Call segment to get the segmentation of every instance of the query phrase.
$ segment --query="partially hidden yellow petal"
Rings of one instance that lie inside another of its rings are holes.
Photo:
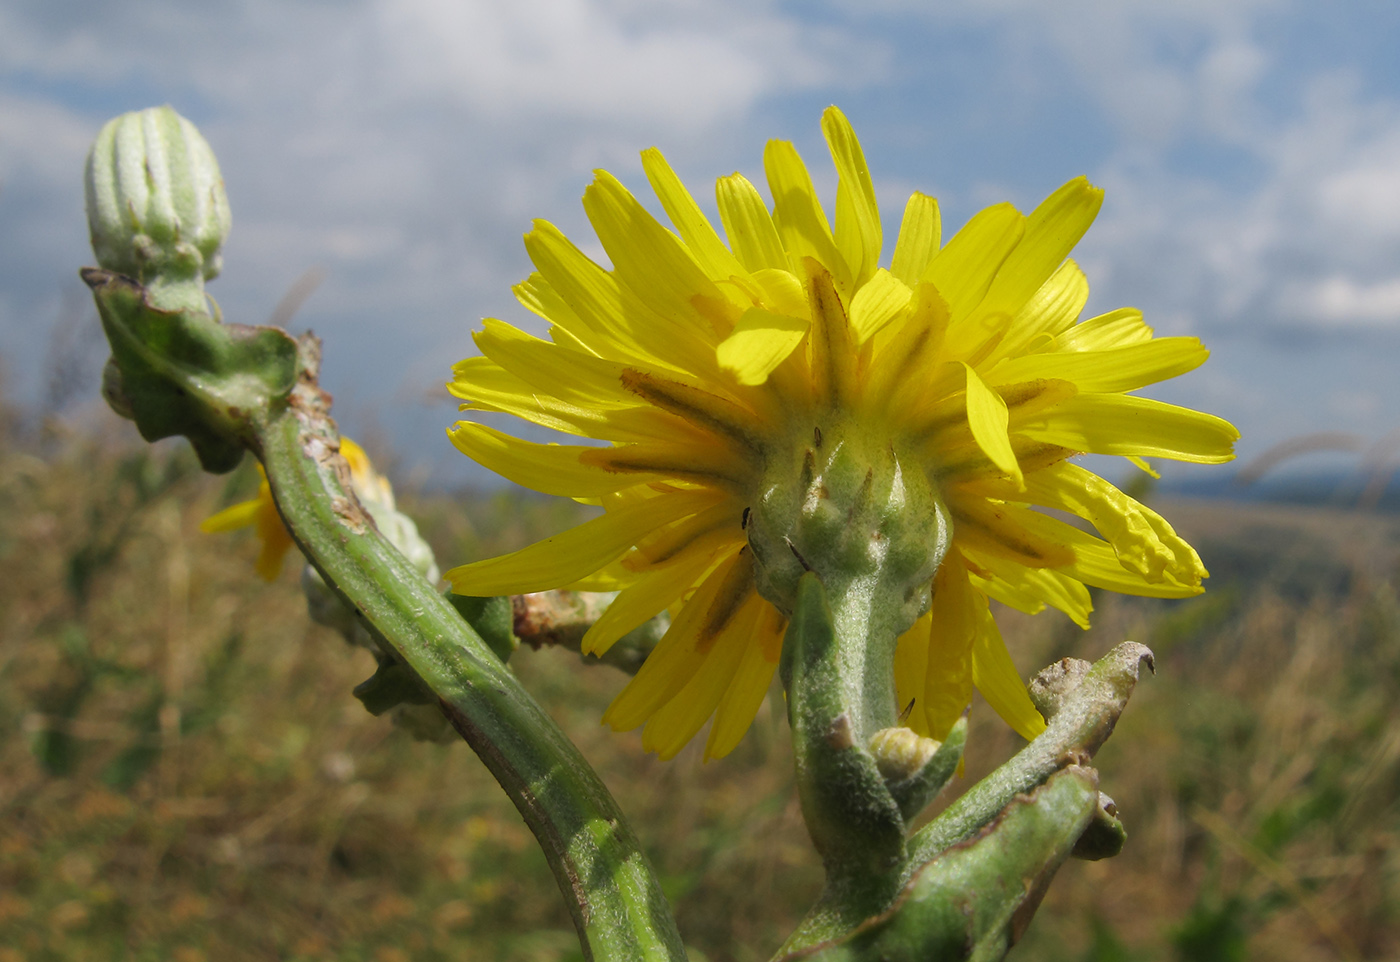
[[[457,449],[486,468],[517,484],[543,493],[567,497],[597,497],[656,477],[634,474],[622,475],[580,462],[581,455],[595,449],[585,446],[542,444],[524,441],[482,424],[463,420],[448,430],[449,439]]]
[[[705,748],[705,759],[722,758],[731,752],[747,731],[767,694],[777,667],[786,620],[771,604],[759,617],[754,636],[746,648],[739,666],[717,708]]]
[[[754,638],[759,619],[771,605],[752,591],[741,607],[714,639],[699,669],[677,693],[649,719],[643,735],[643,749],[656,752],[664,760],[674,757],[695,735],[715,711],[736,676],[747,651],[755,646]]]
[[[738,553],[721,562],[673,617],[671,626],[637,673],[603,714],[603,722],[617,731],[630,730],[645,722],[688,683],[701,666],[715,637],[729,622],[752,590],[751,560],[743,561],[747,553]],[[750,577],[744,578],[746,566]]]
[[[931,610],[918,619],[898,640],[894,660],[894,672],[897,706],[903,719],[901,723],[921,736],[930,737],[930,728],[925,711],[926,696],[924,691],[927,680],[930,636],[933,615]]]
[[[695,259],[712,280],[727,279],[733,275],[745,273],[743,266],[720,238],[693,198],[658,149],[653,147],[641,153],[643,168],[652,187],[666,212]]]
[[[1240,434],[1229,422],[1208,414],[1150,399],[1116,394],[1081,394],[1064,401],[1019,425],[1017,430],[1032,439],[1084,452],[1113,455],[1161,457],[1197,463],[1224,463],[1234,458],[1233,446]]]
[[[764,384],[771,373],[800,345],[810,326],[806,319],[775,313],[756,307],[745,311],[729,336],[716,348],[720,367],[732,372],[740,383],[746,385]]]
[[[1002,265],[1023,236],[1025,219],[1010,203],[1004,203],[986,208],[974,216],[933,258],[919,280],[934,284],[949,306],[951,323],[956,324],[972,312],[982,300]]]
[[[974,439],[992,463],[1009,476],[1018,487],[1023,484],[1022,472],[1012,447],[1008,432],[1009,415],[1006,403],[1001,396],[989,388],[970,365],[963,364],[966,375],[967,405],[968,422]]]
[[[938,202],[932,197],[915,191],[909,199],[906,205],[890,268],[892,274],[911,289],[916,286],[939,248],[941,241],[941,223]]]
[[[792,267],[772,218],[757,189],[743,176],[738,173],[718,179],[716,187],[717,206],[730,244],[738,260],[751,272],[767,269],[791,271]]]
[[[1019,734],[1028,740],[1033,739],[1046,729],[1045,721],[1031,702],[1027,689],[1011,658],[994,619],[985,605],[978,610],[976,633],[971,654],[971,667],[974,684],[991,707]]]
[[[513,553],[460,566],[448,571],[445,576],[458,594],[482,597],[543,591],[574,582],[610,563],[652,530],[676,519],[697,513],[713,504],[720,496],[707,490],[664,494],[615,510]]]
[[[625,635],[654,617],[695,587],[713,564],[716,553],[725,542],[717,532],[686,550],[665,564],[651,568],[636,576],[636,580],[617,595],[600,618],[588,630],[580,643],[583,654],[602,654]]]
[[[838,249],[806,168],[793,145],[787,141],[772,140],[765,146],[764,165],[774,203],[774,222],[790,258],[790,268],[800,272],[802,257],[812,257],[832,274],[838,290],[849,297],[854,287],[852,269]]]
[[[222,533],[250,526],[256,522],[260,506],[259,500],[253,499],[230,506],[203,520],[198,527],[202,533]]]
[[[1189,372],[1204,363],[1210,354],[1196,337],[1168,337],[1111,349],[1095,351],[1059,351],[1025,355],[1004,360],[988,373],[987,380],[993,385],[1042,378],[1057,378],[1073,382],[1082,393],[1110,393],[1130,391]]]
[[[1063,612],[1080,627],[1087,630],[1090,626],[1089,617],[1093,609],[1092,598],[1082,582],[1055,569],[1027,567],[993,555],[963,550],[988,579],[975,573],[971,576],[975,585],[986,594],[1009,607],[1033,615],[1047,604]]]
[[[835,235],[837,247],[850,267],[854,284],[858,287],[866,282],[878,267],[882,246],[882,228],[874,188],[859,141],[844,114],[834,105],[823,113],[822,128],[838,174]]]
[[[950,550],[935,576],[930,614],[923,706],[929,737],[943,740],[970,703],[973,687],[972,658],[979,608],[985,608],[986,601],[970,584],[965,566],[957,552]]]
[[[858,343],[863,343],[897,317],[911,303],[912,291],[889,271],[879,268],[859,288],[850,303],[849,320]]]

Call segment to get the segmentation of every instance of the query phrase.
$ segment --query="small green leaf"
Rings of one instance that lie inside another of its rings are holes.
[[[120,376],[122,395],[143,437],[151,441],[181,434],[189,439],[206,471],[225,473],[238,465],[253,422],[264,420],[284,404],[297,376],[297,343],[281,329],[220,324],[203,311],[164,311],[152,306],[144,288],[129,278],[107,271],[88,268],[81,275],[93,292]]]
[[[414,675],[399,662],[392,660],[383,660],[374,675],[353,689],[353,694],[371,714],[378,716],[400,704],[421,705],[431,704],[434,700]]]
[[[519,640],[514,633],[514,617],[511,601],[508,596],[478,597],[459,595],[449,591],[445,597],[504,664],[508,661],[519,644]]]

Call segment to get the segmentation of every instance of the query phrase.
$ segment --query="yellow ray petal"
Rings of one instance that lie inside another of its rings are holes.
[[[656,752],[663,760],[674,757],[695,735],[715,711],[734,680],[747,651],[756,646],[754,637],[759,619],[769,604],[752,591],[739,610],[716,636],[699,669],[679,691],[649,719],[643,734],[643,749]]]
[[[703,663],[712,643],[752,592],[752,565],[748,552],[738,552],[721,562],[674,617],[671,626],[641,668],[604,713],[603,722],[617,731],[631,730],[646,721],[690,681]]]
[[[733,543],[736,548],[744,542],[742,508],[730,497],[687,518],[662,527],[638,541],[636,550],[623,559],[622,564],[629,570],[640,573],[652,567],[668,563],[703,539],[708,542],[712,535]]]
[[[994,385],[1040,378],[1056,378],[1074,382],[1081,393],[1109,393],[1131,391],[1193,370],[1206,360],[1209,353],[1196,337],[1170,337],[1102,351],[1060,351],[1027,355],[1002,361],[987,376],[987,382]]]
[[[770,375],[802,342],[810,326],[806,319],[775,313],[756,307],[745,311],[729,337],[718,346],[717,355],[721,367],[733,373],[741,385],[756,385],[765,383]]]
[[[563,401],[599,409],[623,409],[637,406],[637,399],[624,388],[621,376],[627,365],[590,354],[581,354],[545,340],[533,337],[495,318],[486,318],[480,331],[474,332],[473,339],[484,355],[537,390],[546,392]]]
[[[486,357],[476,356],[457,362],[453,369],[454,379],[446,385],[450,393],[465,400],[464,409],[512,414],[553,430],[605,440],[638,440],[670,434],[680,422],[661,411],[643,404],[633,408],[608,410],[562,401],[537,389]]]
[[[882,229],[874,188],[859,141],[843,113],[832,105],[822,115],[822,129],[838,174],[835,239],[837,247],[850,267],[855,287],[863,285],[878,268],[882,246]]]
[[[711,389],[718,385],[705,385],[652,374],[645,371],[630,368],[623,372],[623,385],[627,390],[651,404],[680,418],[701,432],[720,436],[743,448],[759,452],[762,448],[763,421],[751,410]]]
[[[259,500],[254,499],[229,506],[200,522],[199,530],[204,533],[221,533],[239,529],[253,525],[256,521],[261,506]]]
[[[697,262],[712,280],[727,279],[733,275],[747,273],[739,261],[722,241],[691,195],[657,148],[653,147],[642,152],[641,157],[644,171],[664,209]]]
[[[1135,308],[1121,308],[1109,313],[1088,319],[1061,332],[1057,337],[1057,349],[1065,351],[1085,351],[1106,350],[1151,341],[1153,334],[1153,329],[1144,323],[1141,311]]]
[[[709,324],[691,319],[684,323],[651,310],[633,290],[620,286],[613,276],[586,256],[549,222],[536,220],[535,229],[525,235],[526,251],[540,273],[583,323],[600,339],[613,341],[630,355],[642,361],[652,361],[677,367],[682,370],[704,369],[705,362],[712,357],[713,344],[707,336]]]
[[[1067,523],[1026,508],[1003,506],[1008,522],[1016,525],[1027,537],[1064,546],[1073,554],[1071,563],[1056,566],[1059,571],[1088,585],[1139,596],[1165,598],[1185,598],[1201,593],[1203,589],[1198,582],[1184,583],[1174,580],[1174,573],[1169,568],[1160,582],[1150,583],[1141,575],[1124,567],[1110,544]]]
[[[1047,350],[1054,346],[1054,337],[1074,325],[1088,300],[1089,290],[1087,279],[1073,259],[1067,259],[1030,299],[1013,320],[1005,336],[989,357],[988,362],[1007,357],[1015,357],[1032,351]]]
[[[856,343],[863,343],[900,314],[910,303],[913,292],[890,272],[880,268],[862,285],[851,300],[849,320],[856,337]]]
[[[1021,736],[1030,741],[1046,729],[1045,722],[1030,700],[1026,686],[1015,666],[994,620],[985,605],[978,611],[975,636],[971,654],[971,670],[974,684],[992,708]]]
[[[1054,569],[1030,568],[993,555],[970,551],[964,547],[963,551],[976,566],[993,577],[989,579],[971,575],[976,586],[991,597],[1011,607],[1029,614],[1037,613],[1047,604],[1063,612],[1080,627],[1087,630],[1093,606],[1090,594],[1081,582]]]
[[[575,581],[603,567],[621,555],[647,533],[665,523],[705,510],[720,496],[705,490],[657,496],[606,514],[513,553],[460,566],[448,571],[445,576],[458,594],[482,597],[549,590]]]
[[[1208,414],[1150,399],[1113,394],[1081,394],[1064,401],[1036,417],[1019,424],[1016,430],[1035,440],[1096,454],[1161,457],[1199,463],[1223,463],[1233,459],[1233,445],[1240,435],[1230,423]]]
[[[619,592],[603,614],[586,632],[581,642],[581,649],[584,654],[602,654],[625,635],[654,617],[691,590],[701,581],[714,562],[716,552],[724,542],[719,536],[713,536],[704,543],[697,543],[667,563],[641,573],[633,583]]]
[[[825,214],[817,197],[808,172],[791,142],[772,140],[764,148],[764,165],[774,204],[773,220],[790,258],[789,268],[800,273],[802,258],[813,257],[833,275],[837,289],[849,296],[853,291],[853,276],[851,268],[837,248]]]
[[[717,708],[705,748],[705,760],[723,758],[734,749],[752,724],[753,720],[767,693],[778,664],[782,637],[787,621],[770,605],[759,617],[754,636],[745,650],[742,661]]]
[[[716,189],[717,205],[726,234],[738,260],[751,272],[767,269],[791,271],[792,267],[771,216],[756,188],[743,176],[738,173],[718,179]]]
[[[897,706],[903,717],[902,724],[922,736],[930,737],[930,728],[925,712],[925,687],[927,680],[932,611],[921,616],[898,640],[894,660],[894,672]]]
[[[935,198],[915,191],[911,196],[906,205],[890,268],[892,274],[911,289],[917,285],[939,248],[941,240],[941,227],[939,207]]]
[[[968,423],[974,439],[987,457],[1019,487],[1023,485],[1022,472],[1012,447],[1008,432],[1009,415],[1006,402],[986,385],[970,365],[963,364],[966,376],[966,399]]]
[[[597,171],[595,181],[584,191],[583,206],[614,268],[614,276],[624,288],[634,294],[655,313],[672,321],[678,328],[687,329],[703,341],[715,337],[710,320],[696,311],[694,298],[701,297],[716,302],[728,302],[726,298],[707,276],[688,249],[647,211],[615,177],[605,171]]]
[[[948,506],[954,522],[955,543],[968,545],[977,551],[992,554],[1029,567],[1044,568],[1055,567],[1062,568],[1073,563],[1075,554],[1058,535],[1058,528],[1052,534],[1045,534],[1040,523],[1046,517],[1021,506],[948,492]]]
[[[986,208],[974,216],[933,258],[919,280],[933,283],[949,305],[951,324],[956,324],[969,315],[982,300],[998,271],[1023,236],[1025,218],[1009,202]]]
[[[985,609],[985,599],[971,587],[966,570],[957,552],[950,551],[935,576],[930,614],[927,668],[923,694],[923,708],[930,737],[942,740],[970,704],[973,687],[972,658],[979,609]]]
[[[1059,188],[1037,207],[1026,220],[1024,236],[1013,252],[1009,254],[978,311],[1016,315],[1060,266],[1094,220],[1102,204],[1103,191],[1093,186],[1083,177],[1077,177]]]
[[[1065,462],[1035,473],[1028,479],[1025,497],[1033,503],[1066,511],[1090,521],[1113,547],[1121,564],[1151,582],[1162,582],[1169,570],[1173,579],[1184,584],[1198,584],[1205,572],[1194,550],[1155,512],[1130,497],[1101,477],[1077,465]]]
[[[513,482],[543,493],[567,497],[595,497],[654,479],[654,475],[621,475],[580,461],[580,456],[596,449],[580,445],[541,444],[524,441],[484,425],[468,421],[459,421],[447,434],[457,449],[488,469]]]
[[[600,469],[616,477],[631,477],[639,481],[648,477],[690,481],[736,492],[744,489],[754,473],[754,464],[732,446],[717,439],[694,440],[686,439],[682,441],[657,441],[602,447],[584,448],[578,456],[583,465]],[[628,484],[617,484],[613,490],[619,490]]]
[[[539,272],[535,271],[524,281],[512,287],[512,291],[520,304],[539,316],[551,322],[551,336],[558,344],[561,340],[553,334],[554,329],[561,329],[587,352],[618,360],[625,359],[634,363],[645,356],[623,349],[614,339],[598,336],[597,332],[583,321]]]
[[[915,399],[922,399],[933,379],[933,373],[940,365],[948,318],[948,306],[934,285],[921,282],[914,291],[907,318],[888,339],[881,338],[866,377],[866,393],[886,410],[906,411],[912,407]]]

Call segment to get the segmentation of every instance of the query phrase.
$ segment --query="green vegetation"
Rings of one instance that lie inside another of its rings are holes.
[[[98,436],[52,434],[23,442],[0,430],[0,961],[147,959],[447,960],[577,958],[577,941],[546,864],[514,809],[465,745],[424,743],[367,712],[349,692],[374,671],[373,659],[307,619],[293,564],[272,584],[255,578],[252,537],[199,535],[198,521],[257,486],[248,464],[227,479],[204,476],[184,442],[143,447],[128,425],[110,422]],[[1095,658],[1128,637],[1157,650],[1157,678],[1145,678],[1097,764],[1131,834],[1119,858],[1064,867],[1013,960],[1379,959],[1400,955],[1400,808],[1400,605],[1394,595],[1400,519],[1345,510],[1181,502],[1161,506],[1215,570],[1207,595],[1177,604],[1104,597],[1093,630],[1084,634],[1053,612],[1033,618],[998,612],[1012,650],[1026,674],[1060,656]],[[515,653],[510,665],[577,742],[635,821],[697,959],[764,959],[816,898],[822,875],[797,808],[784,714],[776,694],[733,756],[702,765],[699,741],[668,764],[642,754],[638,735],[608,733],[597,720],[626,677],[559,649]],[[510,493],[441,497],[399,493],[446,565],[510,549],[576,522],[580,506]],[[984,704],[974,706],[964,789],[1005,759],[1019,742]]]

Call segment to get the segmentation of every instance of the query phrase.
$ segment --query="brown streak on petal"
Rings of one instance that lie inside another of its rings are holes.
[[[591,449],[579,455],[582,464],[615,473],[651,474],[715,485],[736,492],[751,475],[744,462],[731,456],[720,458],[698,456],[686,457],[677,450],[666,450],[645,444],[626,444],[613,447]]]
[[[809,334],[812,352],[812,383],[814,400],[819,404],[824,401],[833,409],[843,409],[855,397],[856,351],[846,311],[829,272],[815,258],[805,257],[804,263],[808,276],[807,288],[813,322]]]
[[[689,299],[694,310],[708,321],[717,339],[722,340],[728,337],[741,316],[739,309],[726,298],[719,298],[703,294],[696,294]]]
[[[667,379],[632,368],[625,368],[620,377],[624,388],[655,406],[678,416],[697,427],[737,443],[755,452],[762,452],[762,439],[751,430],[756,415],[737,404],[700,388]]]
[[[1074,397],[1079,393],[1076,385],[1069,381],[1051,378],[1043,378],[1000,386],[996,389],[1007,405],[1010,418],[1023,420],[1040,413],[1045,409]]]
[[[950,503],[949,509],[953,518],[955,537],[962,537],[993,550],[999,549],[1029,567],[1058,567],[1074,563],[1075,555],[1071,548],[1035,537],[1028,532],[1016,530],[1014,524],[1009,523],[995,527],[964,511],[955,503]],[[1006,516],[1002,511],[987,506],[987,510],[1000,521],[1004,521]]]
[[[702,653],[707,652],[721,632],[732,619],[753,591],[753,557],[746,544],[740,551],[737,560],[726,576],[697,634],[696,651]]]

